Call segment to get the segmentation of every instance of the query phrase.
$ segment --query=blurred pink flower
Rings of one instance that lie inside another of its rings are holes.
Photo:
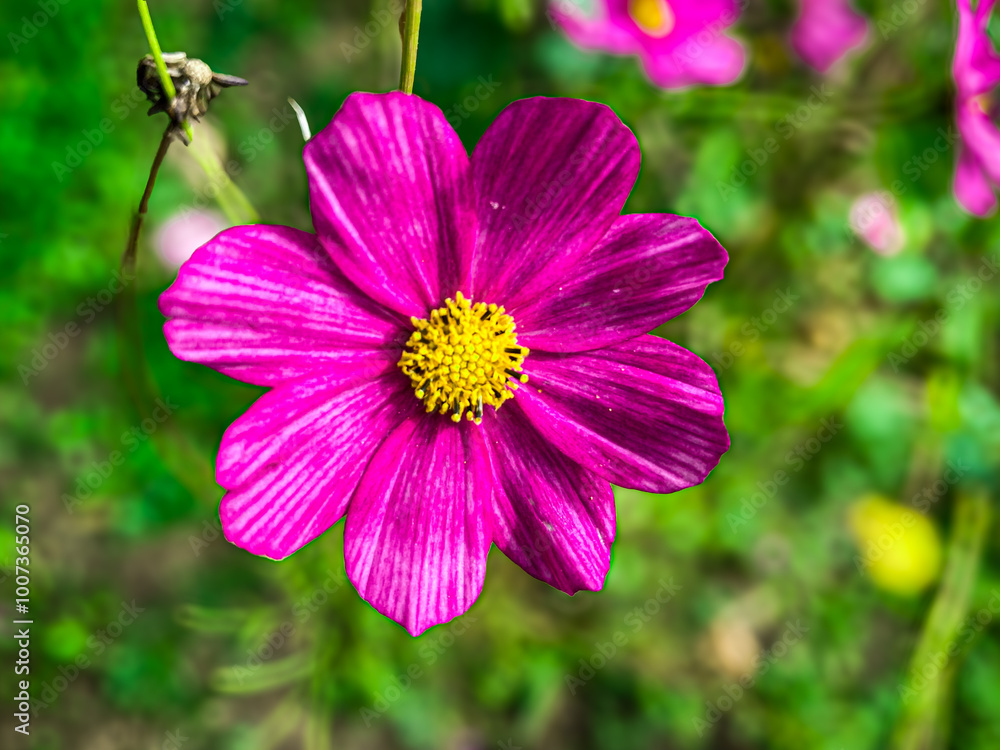
[[[160,227],[154,238],[154,247],[157,256],[167,270],[177,270],[193,253],[197,248],[206,243],[229,225],[215,212],[196,210],[186,210],[176,214]]]
[[[1000,56],[994,48],[988,35],[987,26],[996,0],[979,0],[974,11],[971,6],[971,0],[958,0],[959,28],[953,67],[957,91],[956,122],[962,141],[960,146],[954,189],[957,200],[968,212],[985,217],[997,207],[993,187],[1000,184],[1000,131],[997,126],[997,117],[1000,113],[997,98],[991,94],[1000,83]]]
[[[896,255],[902,248],[904,243],[904,235],[898,219],[894,197],[889,193],[884,191],[865,194],[857,199],[850,208],[849,221],[852,231],[875,251],[886,256]]]
[[[849,0],[801,0],[800,14],[791,29],[791,44],[796,53],[809,65],[822,72],[826,71],[850,50],[862,44],[867,36],[868,24],[865,18],[854,11]]]
[[[551,0],[551,17],[565,32],[573,43],[584,49],[603,51],[618,55],[638,55],[651,82],[663,88],[675,88],[698,84],[724,85],[731,83],[739,77],[744,67],[745,56],[742,44],[722,33],[739,17],[739,7],[736,0],[705,0],[701,2],[669,2],[665,0],[594,0],[595,12],[587,13],[571,0]]]

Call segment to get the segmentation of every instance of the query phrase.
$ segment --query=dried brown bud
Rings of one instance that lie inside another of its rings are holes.
[[[139,61],[137,72],[137,84],[153,105],[148,112],[149,116],[164,111],[170,116],[172,134],[187,144],[188,140],[182,126],[189,118],[198,121],[208,110],[209,102],[219,94],[223,88],[248,85],[248,81],[238,77],[213,72],[209,66],[199,59],[189,58],[182,52],[162,54],[168,72],[177,92],[172,102],[167,101],[153,56],[147,55]]]

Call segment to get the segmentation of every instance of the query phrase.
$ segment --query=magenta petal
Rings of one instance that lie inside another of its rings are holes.
[[[990,215],[996,208],[997,202],[992,185],[989,180],[979,161],[968,148],[961,147],[954,182],[954,190],[956,198],[963,208],[976,216],[985,217]]]
[[[728,256],[720,244],[696,220],[667,214],[640,214],[619,217],[607,234],[582,260],[568,277],[521,308],[511,310],[518,327],[519,340],[529,348],[550,351],[578,351],[599,348],[639,336],[688,309],[701,298],[708,284],[721,278]]]
[[[473,297],[481,302],[504,304],[510,310],[560,279],[596,244],[619,215],[638,174],[641,155],[635,137],[610,108],[600,104],[571,99],[537,98],[516,101],[505,108],[480,140],[471,158],[476,185],[479,231],[473,263]]]
[[[624,55],[638,52],[642,46],[640,40],[630,28],[620,23],[616,23],[609,17],[608,10],[602,3],[596,2],[595,15],[589,16],[583,13],[572,0],[551,0],[549,10],[549,14],[553,22],[560,26],[574,44],[584,49],[605,51],[612,54]]]
[[[713,38],[700,36],[674,48],[656,43],[647,43],[640,55],[644,70],[654,84],[662,88],[679,88],[697,84],[726,85],[733,83],[742,75],[746,62],[746,53],[742,43],[732,38],[719,34]]]
[[[791,43],[797,54],[809,65],[822,72],[826,71],[850,50],[862,44],[867,36],[867,20],[852,8],[849,0],[801,0],[801,11],[791,30]]]
[[[960,106],[956,115],[956,123],[963,140],[963,145],[975,155],[981,167],[994,184],[1000,184],[1000,129],[993,121],[990,115],[983,111],[979,103],[974,99]]]
[[[676,491],[702,482],[730,444],[723,420],[724,404],[712,369],[695,355],[666,340],[648,335],[614,346],[591,352],[562,355],[533,351],[524,365],[530,382],[518,390],[516,400],[538,431],[573,460],[619,486],[663,493]]]
[[[974,10],[971,6],[971,0],[957,0],[959,16],[959,27],[952,69],[959,95],[960,102],[983,93],[988,93],[1000,83],[1000,56],[995,49],[988,31],[988,24],[997,0],[979,0]]]
[[[507,556],[531,575],[569,594],[582,590],[601,590],[609,569],[611,545],[615,534],[615,513],[614,498],[609,483],[568,458],[543,438],[525,417],[515,401],[495,413],[487,412],[483,426],[493,469],[492,525],[494,542]]]
[[[228,490],[220,509],[224,533],[231,542],[255,554],[277,559],[285,558],[321,534],[341,518],[373,452],[401,421],[416,410],[417,403],[406,384],[389,364],[381,376],[368,378],[362,383],[339,375],[308,378],[278,387],[263,396],[225,432],[217,462],[217,481]]]
[[[456,425],[442,416],[421,414],[397,427],[371,460],[348,510],[345,532],[345,555],[348,576],[362,597],[383,614],[398,622],[414,635],[465,612],[481,593],[491,539],[489,516],[491,485],[489,460],[480,429],[471,424]]]
[[[405,315],[421,317],[460,289],[468,292],[468,274],[475,233],[475,218],[469,160],[463,145],[439,108],[415,96],[396,92],[384,94],[356,93],[349,96],[329,125],[306,145],[304,154],[316,231],[343,272],[372,298]]]
[[[337,269],[313,235],[286,227],[264,226],[241,226],[224,231],[198,250],[182,266],[174,283],[159,298],[160,311],[170,319],[163,328],[171,351],[180,359],[201,363],[240,380],[259,385],[271,385],[342,364],[357,368],[363,362],[391,357],[388,351],[404,331],[397,317],[359,292]]]

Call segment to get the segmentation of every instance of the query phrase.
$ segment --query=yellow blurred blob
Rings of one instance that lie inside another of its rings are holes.
[[[854,559],[859,571],[870,576],[874,583],[882,589],[901,595],[913,595],[923,590],[936,579],[940,571],[942,554],[940,539],[936,527],[928,518],[915,510],[872,494],[855,502],[849,509],[848,522],[860,552]]]
[[[673,29],[675,25],[675,17],[668,3],[664,0],[629,0],[629,14],[636,24],[647,33],[655,37],[662,37],[668,35]]]

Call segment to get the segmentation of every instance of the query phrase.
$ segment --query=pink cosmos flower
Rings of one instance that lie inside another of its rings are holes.
[[[954,185],[956,198],[967,211],[978,216],[988,216],[996,207],[995,186],[1000,185],[1000,132],[997,125],[1000,109],[994,90],[1000,85],[1000,58],[989,37],[987,27],[996,0],[979,0],[974,11],[971,6],[971,0],[958,0],[959,28],[953,68],[957,91],[956,125],[962,138]]]
[[[849,223],[854,233],[879,254],[887,256],[897,255],[904,245],[904,234],[898,218],[895,198],[887,191],[869,193],[861,196],[852,204],[849,214]]]
[[[728,447],[720,392],[713,371],[697,356],[646,331],[690,308],[721,274],[728,257],[718,242],[692,219],[663,214],[619,215],[640,169],[640,152],[634,136],[606,106],[578,100],[537,98],[513,102],[492,124],[470,158],[440,109],[412,95],[355,93],[304,150],[316,234],[277,225],[229,228],[193,254],[160,301],[169,347],[181,359],[203,363],[240,380],[272,388],[226,431],[218,455],[217,480],[227,491],[220,508],[226,538],[255,554],[280,560],[317,537],[346,514],[344,537],[347,575],[364,599],[415,635],[468,610],[482,588],[491,541],[532,575],[568,593],[600,589],[608,571],[616,518],[610,484],[667,493],[701,482]]]
[[[821,72],[825,72],[850,50],[861,45],[867,36],[868,30],[867,20],[853,9],[849,0],[800,0],[800,13],[791,29],[791,44],[796,53],[808,64]]]
[[[551,17],[578,47],[621,55],[638,55],[651,82],[663,88],[676,88],[699,84],[725,85],[733,82],[740,76],[744,67],[745,56],[742,44],[722,33],[738,18],[739,10],[736,0],[704,0],[700,2],[674,2],[667,0],[594,0],[596,7],[593,16],[584,12],[571,0],[553,0],[550,7]]]

